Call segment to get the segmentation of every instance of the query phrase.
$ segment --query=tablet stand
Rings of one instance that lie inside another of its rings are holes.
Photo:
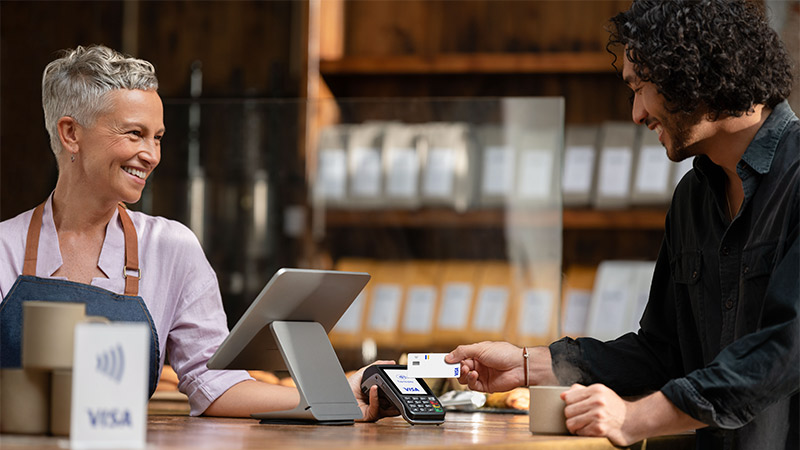
[[[362,419],[362,413],[355,398],[338,359],[323,327],[317,322],[303,322],[273,321],[269,325],[284,361],[296,385],[301,400],[296,408],[289,410],[252,414],[253,418],[262,419],[260,423],[300,423],[342,425],[353,424],[355,419]]]

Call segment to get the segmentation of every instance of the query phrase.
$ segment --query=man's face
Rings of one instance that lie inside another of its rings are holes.
[[[673,161],[680,161],[701,153],[699,146],[706,134],[708,121],[703,118],[703,114],[698,110],[693,113],[670,113],[665,106],[666,100],[653,83],[640,80],[633,70],[633,64],[626,55],[623,68],[623,79],[633,92],[632,103],[632,120],[638,124],[643,124],[658,134],[658,139],[667,151],[667,156]]]

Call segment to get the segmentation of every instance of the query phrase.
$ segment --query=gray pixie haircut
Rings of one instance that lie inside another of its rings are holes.
[[[60,117],[70,116],[83,126],[91,126],[99,114],[103,112],[107,106],[106,93],[116,89],[145,90],[158,90],[158,83],[152,63],[125,55],[102,45],[94,45],[86,47],[79,46],[74,49],[63,50],[64,55],[48,64],[44,71],[42,81],[42,102],[46,128],[50,136],[51,149],[57,157],[62,150],[57,128],[57,123]]]

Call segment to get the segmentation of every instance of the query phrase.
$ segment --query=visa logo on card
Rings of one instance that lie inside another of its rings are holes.
[[[455,363],[451,364],[445,363],[444,359],[447,353],[409,353],[408,357],[407,372],[409,376],[416,378],[457,378],[460,374],[460,363]]]

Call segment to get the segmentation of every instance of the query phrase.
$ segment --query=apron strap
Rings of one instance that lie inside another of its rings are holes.
[[[29,276],[36,276],[36,270],[39,238],[42,225],[42,220],[45,203],[45,201],[35,208],[32,216],[27,235],[25,256],[23,270],[22,274]]]
[[[124,206],[120,202],[118,209],[123,228],[125,244],[125,265],[123,269],[123,275],[125,279],[125,295],[138,296],[138,287],[141,274],[138,258],[138,240],[133,223],[126,211]],[[25,255],[22,275],[36,276],[36,270],[39,240],[45,203],[43,202],[34,209],[27,235]]]
[[[141,276],[141,271],[139,267],[138,252],[138,241],[135,228],[133,223],[126,211],[124,206],[121,202],[118,206],[119,216],[121,220],[125,239],[125,265],[123,268],[123,275],[125,279],[125,295],[134,296],[138,296],[138,287]],[[133,271],[136,275],[129,273]]]

